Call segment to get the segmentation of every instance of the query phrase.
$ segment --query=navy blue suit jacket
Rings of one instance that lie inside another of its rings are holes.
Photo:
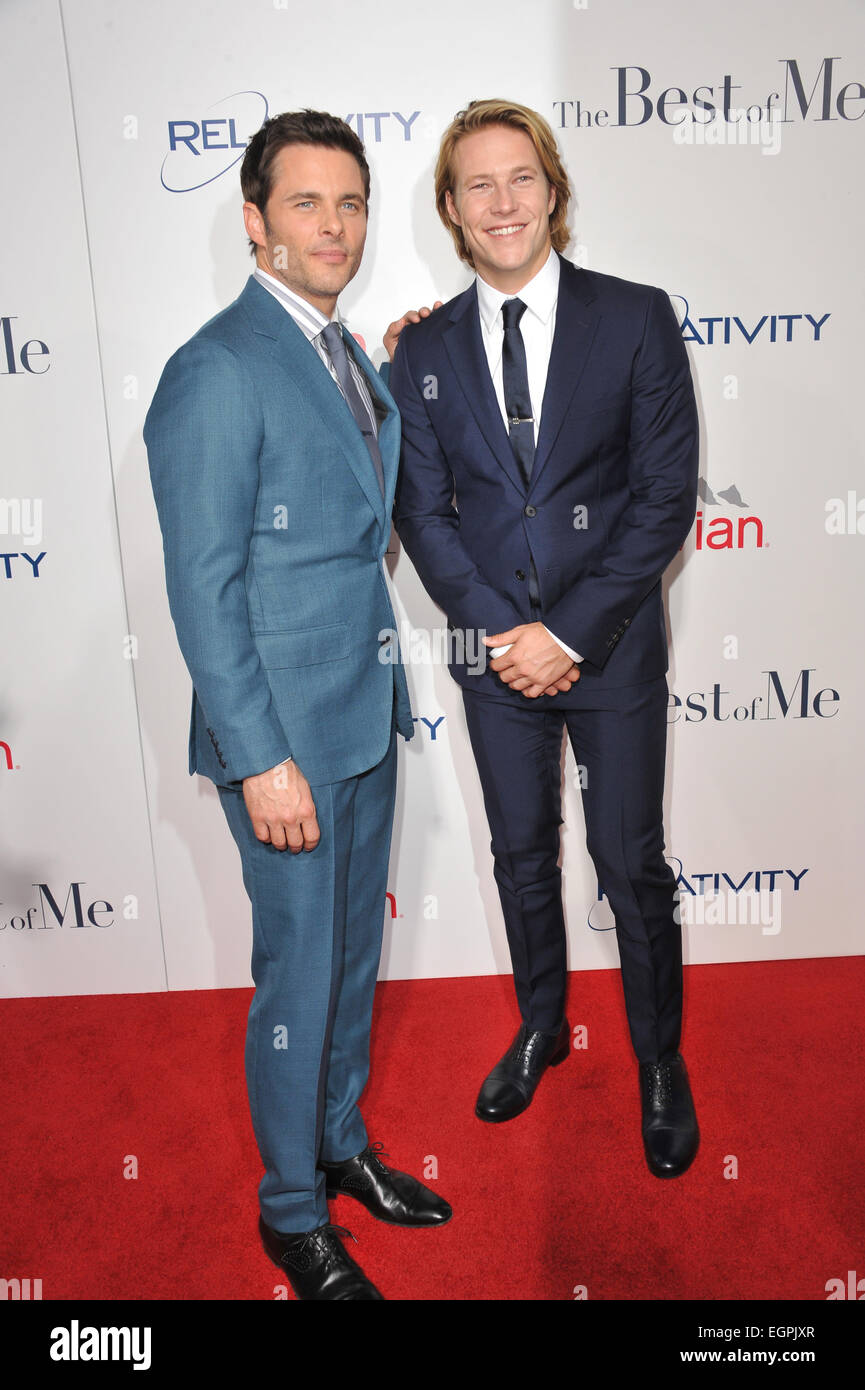
[[[483,347],[475,284],[401,335],[390,376],[390,388],[403,420],[402,457],[395,504],[396,529],[426,588],[454,629],[483,629],[491,635],[537,619],[582,656],[581,677],[569,693],[531,703],[578,706],[601,688],[633,685],[661,676],[669,667],[660,578],[686,538],[695,514],[698,466],[698,417],[688,357],[669,298],[661,289],[578,268],[562,257],[554,336],[532,476],[526,489],[500,412]],[[451,663],[452,674],[464,687],[525,701],[490,670],[475,676],[458,660]],[[538,578],[541,611],[531,611],[528,578],[532,561]]]

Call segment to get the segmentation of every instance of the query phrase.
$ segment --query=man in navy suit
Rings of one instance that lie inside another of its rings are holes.
[[[669,299],[660,289],[577,268],[564,259],[569,183],[548,124],[532,110],[506,101],[480,101],[460,112],[443,137],[436,172],[436,205],[461,257],[477,272],[473,286],[427,317],[410,314],[389,329],[388,346],[399,336],[389,382],[403,420],[403,449],[395,512],[396,529],[423,582],[455,632],[483,631],[492,659],[483,675],[456,659],[450,669],[462,688],[468,731],[480,775],[522,1023],[512,1044],[481,1086],[475,1113],[486,1122],[505,1122],[525,1110],[545,1069],[568,1057],[570,1032],[565,1014],[566,948],[559,864],[562,727],[567,730],[582,776],[588,850],[614,913],[630,1035],[640,1068],[643,1144],[651,1172],[669,1178],[684,1171],[695,1155],[699,1131],[680,1045],[683,955],[675,878],[664,857],[663,800],[668,660],[660,578],[689,533],[696,507],[698,420],[688,359]]]
[[[381,633],[396,627],[383,569],[399,454],[399,417],[386,385],[337,315],[337,296],[359,269],[366,233],[370,178],[362,144],[346,122],[309,110],[273,117],[251,140],[241,168],[245,223],[257,266],[238,299],[199,330],[167,363],[144,425],[150,470],[163,538],[168,596],[179,642],[194,683],[188,766],[213,780],[239,852],[253,911],[252,971],[256,986],[247,1031],[246,1074],[253,1125],[265,1171],[259,1190],[262,1243],[303,1300],[379,1300],[382,1296],[347,1253],[328,1217],[327,1196],[351,1195],[384,1222],[417,1226],[440,1225],[452,1215],[448,1204],[413,1177],[383,1164],[380,1142],[370,1146],[358,1103],[368,1076],[370,1023],[381,942],[395,791],[396,732],[411,738],[413,725],[403,666],[382,658]]]

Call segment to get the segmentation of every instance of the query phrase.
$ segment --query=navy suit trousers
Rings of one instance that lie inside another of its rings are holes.
[[[563,725],[566,729],[578,764],[585,768],[582,796],[589,855],[614,914],[630,1036],[639,1062],[672,1059],[679,1046],[682,1004],[682,946],[675,875],[664,858],[663,799],[668,694],[665,676],[639,685],[597,692],[589,708],[555,710],[550,699],[541,710],[526,698],[522,704],[462,689],[467,725],[480,777],[492,839],[491,846],[522,1019],[533,1029],[556,1032],[564,1020],[566,986],[566,942],[559,868]]]

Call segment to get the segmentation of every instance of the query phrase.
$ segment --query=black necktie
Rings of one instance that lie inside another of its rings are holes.
[[[366,407],[352,373],[347,354],[347,349],[338,323],[332,321],[322,330],[321,335],[335,369],[342,392],[366,443],[382,493],[384,495],[384,483],[382,461],[377,437]]]
[[[517,298],[504,301],[502,308],[504,330],[502,364],[504,397],[510,439],[513,452],[520,466],[527,488],[530,481],[535,452],[534,423],[528,381],[525,347],[519,326],[519,322],[526,308],[525,303]]]

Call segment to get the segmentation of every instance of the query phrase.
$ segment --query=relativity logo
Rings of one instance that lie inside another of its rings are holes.
[[[776,935],[781,931],[783,891],[799,893],[804,876],[809,872],[808,867],[797,870],[780,868],[722,871],[685,872],[681,859],[667,855],[666,860],[675,873],[678,896],[677,920],[689,926],[740,926],[759,927],[762,935]],[[615,930],[615,918],[603,888],[599,883],[597,899],[590,908],[586,924],[595,932]]]
[[[756,342],[771,344],[782,344],[794,342],[822,343],[821,332],[831,312],[765,313],[744,320],[738,315],[727,313],[720,315],[703,315],[693,312],[686,297],[678,294],[669,294],[682,330],[683,341],[701,346],[714,346],[735,344],[751,346]]]
[[[268,117],[268,103],[263,94],[256,91],[240,91],[217,101],[202,115],[195,114],[167,121],[168,150],[163,161],[160,176],[162,186],[168,191],[178,193],[197,190],[213,182],[230,169],[242,158],[249,140]]]

